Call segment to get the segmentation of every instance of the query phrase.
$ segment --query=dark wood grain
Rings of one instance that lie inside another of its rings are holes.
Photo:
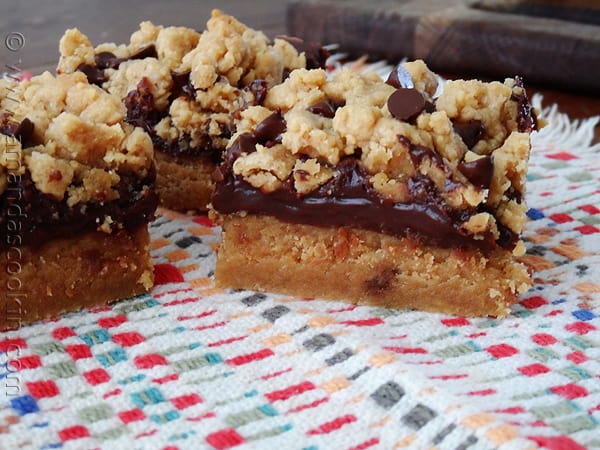
[[[562,89],[600,94],[600,2],[587,0],[587,6],[550,0],[546,2],[527,0],[516,1],[484,0],[368,0],[346,0],[342,2],[334,0],[295,0],[290,3],[287,18],[290,33],[302,37],[338,43],[345,50],[357,56],[364,53],[376,58],[392,60],[423,58],[433,70],[462,74],[478,74],[493,77],[506,77],[518,74],[531,82]]]

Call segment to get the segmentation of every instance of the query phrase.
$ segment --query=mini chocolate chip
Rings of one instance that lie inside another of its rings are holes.
[[[394,118],[403,121],[410,121],[417,117],[425,108],[425,100],[422,94],[414,88],[400,88],[390,95],[387,102],[388,109]]]
[[[286,124],[285,120],[277,110],[262,121],[262,122],[258,124],[253,134],[258,142],[262,144],[266,143],[268,141],[276,140],[278,136],[286,130]]]
[[[335,116],[336,108],[332,101],[328,99],[318,102],[308,107],[307,111],[320,116],[328,118],[332,118]]]
[[[254,96],[254,105],[262,105],[267,94],[268,88],[268,84],[266,80],[261,79],[257,79],[252,82],[247,88]]]
[[[453,127],[455,132],[460,135],[462,139],[466,146],[470,149],[474,147],[485,135],[485,128],[480,120],[471,120],[467,122],[457,122],[453,123]]]
[[[463,162],[458,165],[459,171],[474,185],[481,188],[486,189],[491,185],[493,174],[493,160],[490,154],[469,162]]]
[[[386,81],[386,83],[398,89],[401,88],[414,88],[414,84],[411,77],[410,73],[400,64],[392,70]]]

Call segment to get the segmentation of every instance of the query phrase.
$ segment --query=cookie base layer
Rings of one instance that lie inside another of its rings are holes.
[[[159,196],[161,205],[167,208],[182,212],[193,211],[202,212],[207,210],[214,187],[212,176],[216,166],[209,158],[178,158],[156,150],[155,156],[157,171],[157,192]]]
[[[35,248],[13,246],[0,253],[0,330],[13,329],[41,319],[56,317],[63,313],[102,305],[135,296],[150,290],[153,284],[153,267],[149,252],[150,241],[147,226],[143,225],[131,233],[124,230],[109,235],[101,232],[90,232],[70,238],[55,239]]]
[[[288,295],[340,300],[356,304],[405,309],[413,309],[467,316],[506,316],[519,294],[530,286],[531,280],[526,268],[513,260],[510,252],[500,249],[485,255],[478,250],[452,249],[424,246],[409,238],[399,238],[364,230],[349,228],[324,228],[308,225],[285,223],[271,217],[228,215],[220,218],[223,229],[223,242],[219,249],[215,275],[216,285],[222,287],[276,292]]]

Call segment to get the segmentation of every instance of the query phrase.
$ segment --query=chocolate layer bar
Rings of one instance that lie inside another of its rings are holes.
[[[537,125],[520,79],[488,83],[472,80],[447,81],[438,93],[438,79],[421,60],[396,67],[386,82],[374,74],[359,74],[345,69],[329,80],[322,70],[295,70],[285,82],[268,90],[263,105],[247,108],[216,175],[217,185],[211,202],[223,226],[223,243],[219,251],[215,279],[219,286],[276,291],[294,295],[337,299],[359,303],[472,315],[505,316],[518,295],[531,285],[526,269],[512,258],[525,252],[520,236],[526,218],[524,201],[525,175],[530,148],[529,134]]]
[[[45,73],[22,83],[0,80],[0,285],[2,308],[0,312],[0,329],[15,328],[23,324],[69,311],[104,304],[148,291],[153,285],[152,263],[149,254],[148,222],[153,219],[158,200],[154,190],[155,172],[151,139],[142,129],[125,123],[126,108],[119,100],[88,82],[84,73],[55,76]]]
[[[94,48],[86,36],[76,29],[67,30],[60,43],[61,58],[57,69],[59,73],[84,72],[89,80],[124,101],[127,108],[127,121],[145,129],[151,137],[156,151],[158,191],[162,205],[179,210],[206,210],[213,187],[212,173],[236,127],[235,118],[245,107],[262,104],[266,89],[280,83],[293,69],[321,67],[328,55],[320,47],[308,45],[299,39],[279,38],[271,42],[262,32],[250,29],[232,17],[215,10],[202,33],[183,27],[161,27],[145,21],[132,36],[129,45],[102,44]]]

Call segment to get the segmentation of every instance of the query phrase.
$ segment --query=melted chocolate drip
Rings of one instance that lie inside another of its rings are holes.
[[[485,133],[485,129],[482,122],[479,120],[471,120],[467,122],[453,122],[453,128],[456,133],[461,137],[467,148],[471,149],[484,137]]]
[[[130,91],[124,101],[127,111],[126,121],[134,125],[145,129],[148,133],[152,133],[152,127],[158,123],[164,116],[154,106],[153,95],[151,92],[151,83],[145,76],[137,85],[135,90]]]
[[[282,39],[292,44],[299,53],[304,53],[306,60],[306,69],[314,69],[325,68],[325,64],[327,59],[330,55],[328,51],[323,48],[321,44],[317,43],[306,42],[298,37],[284,36],[278,36],[279,39]]]
[[[158,198],[154,190],[155,172],[151,171],[143,180],[133,175],[119,174],[121,178],[117,188],[121,198],[108,202],[90,202],[69,207],[66,199],[58,201],[53,197],[37,190],[28,172],[23,175],[15,175],[8,177],[8,187],[0,197],[0,229],[7,230],[18,224],[19,245],[26,245],[36,247],[51,239],[72,236],[81,233],[95,230],[104,222],[106,217],[110,217],[116,228],[119,224],[131,231],[137,227],[152,220],[158,203]],[[15,243],[3,238],[0,242],[0,249],[5,249]]]
[[[276,141],[286,129],[286,122],[278,110],[267,117],[260,123],[257,125],[253,134],[258,143],[265,145],[271,141]]]
[[[523,86],[523,82],[521,77],[515,77],[515,82],[517,86],[521,88],[523,94],[519,95],[512,94],[511,100],[518,102],[517,111],[517,121],[518,131],[529,133],[534,130],[538,129],[537,117],[534,110],[530,104],[525,90]]]
[[[105,75],[104,70],[109,68],[114,69],[118,69],[121,63],[130,60],[144,59],[148,57],[157,57],[157,53],[154,44],[141,49],[137,52],[126,58],[119,58],[109,51],[97,53],[94,57],[94,65],[87,64],[83,63],[78,66],[76,70],[83,72],[86,76],[89,83],[100,86],[109,79]]]

